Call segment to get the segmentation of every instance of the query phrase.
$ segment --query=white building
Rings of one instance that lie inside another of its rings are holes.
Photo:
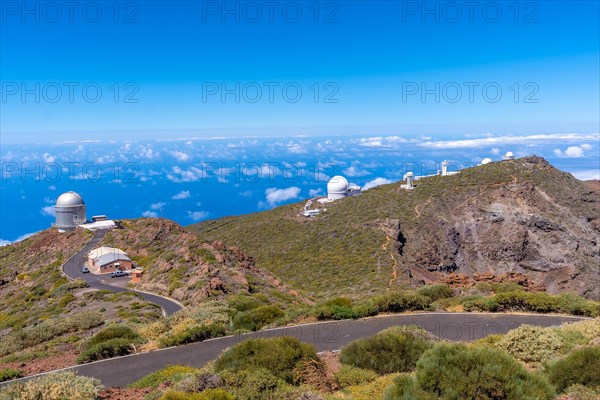
[[[403,178],[406,182],[406,184],[401,185],[402,188],[407,189],[413,189],[415,188],[414,183],[414,173],[412,172],[406,172],[408,173],[404,174]]]
[[[344,198],[348,195],[348,188],[349,184],[346,178],[342,176],[339,175],[332,177],[329,181],[327,185],[327,198],[329,201],[333,201]]]
[[[69,191],[59,196],[55,204],[56,222],[52,225],[57,228],[59,232],[66,232],[75,229],[77,226],[86,222],[86,207],[82,198],[77,192]]]
[[[507,160],[514,160],[516,158],[513,153],[514,152],[509,151],[505,154],[504,159]]]
[[[485,165],[491,163],[492,161],[492,159],[490,158],[485,158],[481,161],[481,165]]]

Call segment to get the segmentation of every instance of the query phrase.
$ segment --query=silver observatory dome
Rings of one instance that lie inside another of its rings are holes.
[[[86,222],[86,212],[85,203],[80,195],[75,192],[70,191],[60,195],[56,202],[55,208],[56,216],[56,221],[54,225],[61,233],[73,229],[77,226]]]

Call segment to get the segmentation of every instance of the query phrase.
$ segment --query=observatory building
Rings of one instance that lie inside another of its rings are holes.
[[[56,222],[52,225],[57,228],[59,232],[64,232],[72,230],[79,225],[86,223],[86,206],[81,196],[75,192],[71,191],[61,194],[56,202],[55,208],[56,216]]]
[[[481,161],[481,165],[485,165],[491,163],[492,161],[492,159],[490,158],[485,158]]]
[[[413,189],[415,188],[414,183],[414,173],[409,171],[405,175],[404,173],[403,180],[407,181],[406,182],[406,184],[401,185],[401,188],[406,189]]]
[[[332,177],[329,181],[327,185],[327,199],[331,201],[337,200],[343,198],[347,196],[349,183],[348,183],[347,179],[342,176],[339,175]]]
[[[342,176],[338,175],[330,179],[327,185],[327,201],[331,202],[340,199],[350,196],[357,195],[361,193],[361,187],[357,185],[350,184],[347,179]]]
[[[514,160],[516,158],[513,153],[514,152],[509,151],[505,154],[504,159],[507,160]]]

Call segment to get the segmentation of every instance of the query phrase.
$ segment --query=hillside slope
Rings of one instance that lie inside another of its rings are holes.
[[[497,275],[509,273],[521,274],[550,292],[572,291],[594,299],[600,298],[600,202],[599,193],[567,173],[561,172],[539,157],[529,157],[516,160],[493,163],[465,170],[455,176],[433,177],[417,181],[417,189],[410,191],[401,189],[399,183],[375,187],[358,196],[344,199],[328,205],[328,210],[315,218],[300,217],[303,203],[287,205],[264,212],[201,222],[188,228],[204,240],[219,240],[239,247],[256,258],[257,266],[268,269],[288,284],[317,296],[347,295],[361,297],[400,285],[416,285],[442,279],[455,272],[469,277],[483,273]]]
[[[289,303],[306,301],[299,294],[279,281],[270,273],[257,268],[252,257],[244,253],[238,248],[226,245],[218,241],[205,243],[173,221],[162,219],[147,219],[123,220],[123,229],[118,229],[108,232],[101,245],[117,247],[125,251],[145,271],[140,283],[135,284],[134,288],[171,297],[187,305],[196,305],[208,299],[223,298],[233,295],[250,295],[259,293],[273,301],[282,300]]]

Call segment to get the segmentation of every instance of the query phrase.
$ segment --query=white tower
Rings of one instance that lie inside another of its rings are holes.
[[[414,176],[413,172],[407,172],[404,176],[405,181],[406,179],[406,184],[402,186],[404,186],[404,188],[409,189],[413,189],[414,187]]]
[[[78,193],[70,191],[62,194],[57,200],[55,207],[56,217],[56,222],[52,225],[57,228],[59,232],[63,232],[73,230],[78,225],[86,223],[86,209],[85,204],[82,198]]]
[[[447,175],[447,171],[448,163],[445,159],[442,163],[442,169],[441,174],[442,176],[446,176]]]
[[[347,179],[342,176],[337,175],[331,178],[327,184],[328,200],[332,201],[347,197],[348,192],[348,187],[349,183],[348,183]]]

